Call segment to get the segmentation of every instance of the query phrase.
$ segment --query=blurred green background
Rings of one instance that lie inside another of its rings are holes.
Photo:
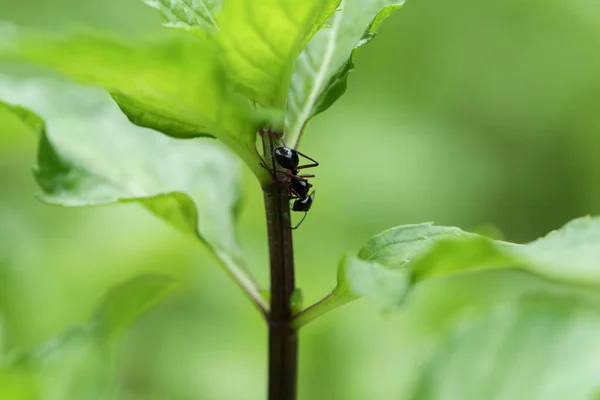
[[[530,241],[578,216],[600,212],[600,3],[590,1],[550,2],[535,1],[411,0],[383,26],[376,40],[360,52],[346,95],[324,114],[316,118],[303,137],[301,150],[319,161],[316,204],[301,229],[295,232],[298,280],[308,303],[319,299],[334,287],[338,260],[345,251],[358,249],[370,236],[394,225],[428,221],[475,230],[496,226],[509,241]],[[84,209],[49,208],[33,197],[37,190],[31,174],[36,148],[35,140],[13,125],[0,126],[0,342],[5,350],[36,345],[87,318],[95,302],[110,286],[141,273],[168,273],[179,277],[184,284],[178,292],[137,322],[122,344],[118,355],[119,399],[264,399],[266,390],[266,328],[258,315],[199,245],[136,206]],[[398,389],[395,366],[402,362],[394,348],[402,320],[380,314],[364,300],[335,311],[301,331],[300,399],[393,399]],[[0,0],[0,19],[26,26],[60,29],[81,25],[138,34],[159,29],[160,16],[137,0]],[[261,194],[255,179],[247,173],[240,236],[254,273],[267,285],[267,251]]]

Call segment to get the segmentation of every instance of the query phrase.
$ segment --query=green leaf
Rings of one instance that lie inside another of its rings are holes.
[[[18,394],[21,397],[5,397],[23,399],[32,398],[38,387],[43,394],[51,393],[57,398],[68,399],[72,398],[95,399],[104,399],[114,386],[114,345],[124,331],[144,312],[161,300],[173,287],[174,281],[171,277],[155,275],[147,275],[134,278],[109,290],[97,306],[97,310],[86,324],[69,328],[59,335],[36,347],[13,354],[11,361],[0,370],[0,382],[11,379],[8,383],[12,385],[4,388]]]
[[[91,89],[44,85],[38,81],[30,81],[25,83],[0,86],[0,96],[16,103],[26,104],[51,121],[48,133],[40,132],[40,144],[35,177],[43,191],[40,198],[47,203],[73,207],[114,204],[126,202],[138,202],[155,214],[184,232],[200,238],[216,256],[229,274],[248,291],[255,290],[255,285],[245,268],[235,229],[235,220],[240,201],[241,172],[237,160],[217,142],[208,139],[178,140],[130,124],[106,95]]]
[[[398,345],[394,350],[403,356],[396,372],[401,376],[400,399],[421,400],[474,400],[491,398],[500,399],[556,400],[563,399],[590,399],[597,391],[600,381],[597,371],[600,367],[600,347],[596,339],[600,331],[600,299],[596,291],[547,281],[523,272],[509,271],[495,271],[458,275],[442,280],[428,281],[416,288],[401,316],[401,329]]]
[[[215,137],[206,132],[209,130],[205,128],[200,128],[192,123],[176,117],[167,115],[166,111],[150,111],[145,104],[119,93],[115,92],[111,95],[121,110],[133,124],[143,127],[147,127],[166,134],[171,137],[184,139],[198,137]]]
[[[466,331],[455,333],[428,362],[412,399],[417,400],[454,399],[459,400],[476,400],[484,398],[524,398],[531,400],[589,399],[600,384],[600,379],[594,371],[600,370],[600,347],[593,345],[600,330],[600,320],[597,310],[592,314],[579,304],[572,304],[572,299],[558,299],[541,295],[526,298],[508,314],[506,310],[498,310]],[[556,366],[557,360],[563,360],[567,355],[570,361],[567,365]],[[475,372],[468,374],[463,373],[468,369]]]
[[[556,279],[583,284],[600,284],[600,217],[585,217],[571,221],[559,230],[551,232],[545,237],[521,247],[515,249],[515,253],[531,271]]]
[[[302,289],[298,288],[296,288],[293,292],[291,298],[291,309],[293,313],[299,312],[303,307],[304,301],[304,297]]]
[[[458,271],[486,267],[518,267],[548,278],[568,283],[596,286],[600,285],[600,217],[583,217],[570,222],[563,227],[534,242],[522,245],[489,240],[479,236],[473,236],[470,241],[439,242],[430,252],[423,254],[421,259],[413,267],[413,275],[417,280]]]
[[[181,28],[187,30],[193,30],[197,27],[207,31],[218,31],[218,26],[215,19],[215,15],[221,9],[221,0],[143,0],[146,4],[160,12],[168,22],[164,26],[175,28]]]
[[[431,223],[425,223],[421,224],[409,225],[392,228],[381,233],[370,239],[363,247],[359,253],[359,258],[369,261],[375,261],[385,266],[395,268],[403,267],[404,265],[409,263],[429,249],[435,243],[443,239],[454,238],[465,238],[473,235],[465,232],[455,227],[446,227],[436,226]]]
[[[96,91],[64,87],[56,89],[32,81],[0,90],[0,95],[13,101],[29,105],[54,124],[49,132],[40,131],[40,145],[35,176],[43,191],[41,198],[48,203],[66,206],[102,205],[121,202],[140,201],[149,209],[177,227],[198,236],[211,245],[237,256],[239,252],[235,235],[234,214],[240,200],[240,170],[237,161],[215,142],[204,139],[189,141],[177,140],[131,125],[105,95]]]
[[[494,268],[521,268],[548,278],[564,282],[586,285],[600,285],[600,218],[587,217],[572,221],[562,228],[537,241],[523,245],[491,240],[478,235],[466,233],[457,228],[437,227],[429,224],[394,228],[374,237],[363,248],[358,255],[360,259],[375,262],[393,270],[409,268],[413,283],[432,277],[475,269]]]
[[[146,311],[163,299],[175,286],[176,281],[172,277],[163,275],[141,275],[110,288],[99,301],[87,323],[71,327],[65,330],[61,334],[34,348],[14,354],[9,365],[36,366],[61,356],[61,352],[69,346],[80,343],[87,345],[90,341],[107,343],[119,338],[124,332],[128,328]]]
[[[155,305],[167,295],[173,289],[176,282],[173,278],[159,275],[145,275],[133,279],[125,283],[110,289],[101,302],[92,320],[97,324],[102,327],[102,331],[109,337],[114,337],[122,332],[128,327],[144,312]]]
[[[471,235],[456,228],[435,226],[429,222],[422,224],[402,226],[390,229],[370,239],[361,250],[357,256],[346,255],[341,261],[338,273],[338,285],[333,294],[349,301],[363,297],[373,298],[383,309],[400,306],[412,283],[412,277],[409,268],[410,263],[419,258],[441,240],[452,238],[464,238]]]
[[[222,12],[217,16],[217,22],[220,28],[219,39],[224,52],[225,66],[232,83],[242,92],[252,100],[266,107],[284,110],[294,63],[303,46],[336,8],[340,0],[229,0],[224,3]]]
[[[442,227],[429,224],[410,225],[393,228],[375,236],[366,243],[357,256],[345,256],[340,264],[337,287],[327,299],[307,315],[300,315],[296,324],[304,324],[334,307],[361,297],[375,298],[382,308],[397,307],[402,304],[408,290],[417,283],[429,279],[472,270],[495,269],[522,269],[563,283],[600,286],[600,217],[593,218],[587,217],[572,221],[564,227],[535,242],[523,245],[493,240],[452,227]]]
[[[69,35],[34,33],[12,34],[0,48],[0,59],[32,62],[59,71],[80,82],[88,85],[101,86],[111,93],[129,119],[137,125],[154,129],[172,137],[187,138],[210,135],[220,139],[246,162],[259,178],[269,175],[260,166],[254,148],[257,129],[261,122],[247,102],[232,92],[225,81],[219,60],[217,44],[209,38],[192,37],[181,32],[172,31],[169,35],[157,40],[145,41],[128,41],[92,34],[76,33]]]
[[[46,129],[45,123],[42,118],[30,110],[26,108],[17,105],[13,105],[3,102],[0,98],[0,109],[3,109],[8,112],[15,115],[26,127],[39,136],[45,135]]]
[[[363,297],[369,297],[386,309],[392,305],[399,305],[403,300],[406,293],[410,286],[410,275],[404,271],[394,271],[387,268],[381,264],[376,262],[371,262],[348,254],[342,259],[338,273],[338,286],[334,294],[345,301],[349,301]]]
[[[441,275],[445,275],[470,269],[481,269],[511,267],[518,267],[519,261],[510,252],[515,249],[516,245],[494,241],[478,236],[473,236],[460,240],[441,240],[433,244],[431,248],[419,255],[411,267],[412,280],[416,282]]]
[[[338,270],[338,278],[337,285],[333,292],[317,305],[298,315],[295,322],[296,326],[301,326],[325,313],[351,301],[364,297],[372,298],[381,308],[386,309],[400,305],[411,285],[412,279],[408,266],[411,262],[429,249],[439,240],[443,238],[458,238],[472,235],[455,228],[434,226],[431,222],[422,224],[402,226],[387,230],[369,240],[357,256],[347,254],[342,258]],[[397,247],[403,248],[400,252]]]
[[[300,55],[296,63],[288,96],[286,114],[286,144],[295,147],[304,128],[311,118],[331,106],[346,90],[348,74],[354,69],[353,59],[359,49],[373,39],[381,23],[403,4],[404,0],[344,0],[328,22],[328,27],[317,32]]]
[[[35,400],[40,399],[39,389],[33,375],[27,371],[23,371],[19,369],[13,369],[0,367],[0,398],[10,400],[10,399],[27,400]]]

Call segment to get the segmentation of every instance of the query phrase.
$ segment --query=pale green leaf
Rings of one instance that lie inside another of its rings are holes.
[[[338,286],[334,292],[335,296],[343,298],[349,301],[362,297],[368,297],[372,299],[384,309],[400,306],[412,282],[411,272],[408,268],[411,263],[429,251],[438,241],[451,238],[465,238],[471,235],[457,228],[435,226],[429,222],[422,224],[402,226],[390,229],[370,239],[361,250],[357,256],[346,255],[340,263],[338,274]]]
[[[284,109],[294,63],[306,42],[336,8],[340,0],[229,0],[224,3],[222,12],[216,18],[220,29],[219,40],[223,49],[226,69],[233,84],[248,97],[263,106]]]
[[[372,299],[384,309],[400,305],[412,283],[412,276],[408,268],[409,264],[433,247],[440,239],[468,237],[473,235],[462,231],[458,228],[434,226],[430,223],[394,227],[379,234],[368,241],[357,256],[348,254],[343,257],[338,268],[338,284],[332,293],[317,305],[299,314],[296,320],[296,325],[300,326],[305,324],[325,313],[344,304],[362,297],[368,297]]]
[[[414,282],[441,275],[446,275],[471,269],[477,269],[500,268],[513,266],[518,268],[519,260],[513,256],[512,251],[519,246],[478,236],[472,236],[461,240],[441,240],[433,244],[431,248],[419,255],[415,262],[410,265],[412,278]]]
[[[296,63],[287,100],[286,119],[286,144],[295,147],[306,124],[312,117],[326,109],[342,95],[346,89],[348,75],[354,67],[353,59],[358,49],[368,43],[375,35],[380,24],[403,4],[404,0],[344,0],[328,22],[328,27],[317,32],[300,55]]]
[[[257,129],[261,122],[247,102],[232,92],[225,81],[218,57],[217,45],[208,38],[193,37],[181,32],[173,32],[160,40],[144,41],[128,41],[91,34],[79,34],[63,35],[35,33],[11,34],[0,47],[0,58],[31,62],[57,70],[85,84],[103,87],[112,94],[124,113],[137,125],[154,129],[173,137],[193,137],[211,135],[220,139],[246,162],[259,178],[268,175],[260,166],[254,148]]]
[[[241,175],[238,161],[217,142],[209,139],[177,140],[130,124],[106,95],[95,90],[60,86],[49,86],[36,81],[15,84],[5,81],[0,83],[0,97],[15,103],[26,104],[47,118],[50,128],[46,134],[40,132],[40,145],[35,176],[43,191],[41,197],[45,202],[65,206],[82,206],[111,204],[136,201],[174,226],[203,240],[222,263],[226,271],[248,290],[254,285],[243,265],[242,255],[236,238],[235,219],[240,200]]]
[[[101,327],[102,333],[110,337],[114,337],[122,332],[128,327],[144,312],[152,307],[165,297],[173,289],[176,282],[173,278],[159,275],[144,275],[133,279],[125,283],[110,289],[103,298],[92,320]]]
[[[7,393],[18,393],[20,397],[13,397],[20,400],[38,398],[33,396],[38,391],[51,398],[62,399],[80,398],[87,399],[105,399],[114,387],[114,345],[124,331],[144,312],[161,300],[173,286],[174,280],[168,276],[144,275],[132,279],[109,290],[103,299],[99,301],[96,311],[86,324],[72,327],[55,337],[33,348],[14,353],[10,362],[0,369],[0,383],[9,380],[3,390],[11,390]]]
[[[398,399],[415,400],[457,400],[502,399],[555,400],[569,399],[580,400],[591,399],[600,385],[600,378],[597,373],[600,366],[600,347],[596,338],[600,332],[600,298],[594,290],[547,281],[523,272],[509,271],[496,271],[455,275],[447,279],[427,281],[415,289],[400,316],[402,329],[399,333],[398,347],[392,350],[400,355],[396,371],[399,377]]]
[[[587,217],[575,220],[544,238],[529,244],[521,245],[488,239],[478,235],[466,233],[456,228],[438,227],[431,225],[419,225],[394,228],[372,238],[363,248],[358,255],[360,259],[377,263],[393,270],[409,268],[413,283],[424,279],[473,269],[494,268],[518,268],[527,270],[543,276],[565,282],[587,285],[600,285],[600,218]]]
[[[338,286],[333,295],[344,301],[349,301],[363,297],[369,297],[383,308],[387,308],[400,305],[411,283],[409,271],[395,271],[388,268],[377,262],[372,262],[350,255],[346,255],[341,261],[338,273]]]
[[[337,287],[325,302],[314,308],[306,315],[299,315],[298,324],[303,324],[333,307],[360,297],[374,297],[383,308],[396,307],[403,303],[407,290],[420,281],[467,271],[489,269],[519,269],[528,271],[547,278],[570,284],[588,285],[596,287],[600,285],[600,217],[593,218],[585,217],[571,222],[559,230],[537,241],[523,245],[493,240],[452,227],[441,227],[430,224],[410,225],[393,228],[375,236],[366,243],[357,256],[345,256],[340,264]]]
[[[42,199],[49,203],[67,206],[99,205],[140,200],[145,206],[174,225],[235,256],[239,255],[234,226],[234,213],[239,201],[240,172],[238,162],[216,142],[204,139],[190,140],[177,140],[131,125],[105,95],[94,90],[55,86],[53,90],[39,81],[29,81],[0,88],[0,96],[15,103],[26,104],[47,118],[53,129],[40,136],[40,146],[35,176],[43,190]]]
[[[37,135],[41,136],[45,135],[46,129],[45,123],[41,117],[35,113],[26,108],[22,107],[18,105],[9,104],[4,102],[0,98],[0,109],[3,109],[14,115],[29,129]]]
[[[584,284],[600,284],[600,217],[584,217],[572,221],[560,229],[550,233],[545,237],[516,249],[517,256],[521,258],[530,270],[557,279],[563,279]]]
[[[51,361],[55,358],[60,357],[63,350],[72,345],[79,343],[87,344],[91,341],[111,341],[118,338],[136,319],[166,296],[174,287],[176,281],[171,277],[163,275],[141,275],[110,288],[99,301],[88,321],[84,324],[68,328],[64,332],[42,344],[26,351],[20,351],[14,354],[9,364],[14,365],[35,365]]]
[[[462,238],[475,236],[454,227],[448,227],[436,226],[431,223],[424,223],[422,224],[408,225],[392,228],[374,236],[364,245],[359,254],[359,258],[369,261],[375,261],[386,266],[394,268],[399,268],[404,266],[423,254],[434,244],[442,239],[455,238]]]
[[[156,9],[167,19],[166,27],[181,28],[188,30],[192,30],[195,28],[201,28],[208,31],[218,31],[218,27],[215,18],[216,13],[221,9],[221,0],[142,0],[149,6]]]
[[[428,277],[477,268],[509,266],[521,268],[551,279],[569,283],[595,286],[600,285],[600,217],[583,217],[570,222],[560,229],[534,242],[522,245],[490,240],[473,235],[468,241],[441,241],[429,252],[423,253],[420,259],[412,266],[414,279],[420,280]]]

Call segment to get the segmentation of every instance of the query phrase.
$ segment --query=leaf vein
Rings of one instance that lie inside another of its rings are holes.
[[[315,82],[304,105],[291,130],[292,139],[289,146],[296,147],[300,134],[316,103],[327,76],[327,72],[332,62],[335,51],[335,44],[337,40],[341,25],[344,9],[343,7],[345,0],[340,5],[340,9],[336,11],[330,28],[328,29],[329,38],[323,59],[314,81]],[[310,52],[307,49],[306,53]]]

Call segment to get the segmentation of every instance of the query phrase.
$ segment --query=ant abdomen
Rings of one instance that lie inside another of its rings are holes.
[[[303,212],[308,212],[310,209],[312,205],[313,200],[312,197],[307,194],[302,198],[298,199],[294,202],[292,210],[294,211]]]

